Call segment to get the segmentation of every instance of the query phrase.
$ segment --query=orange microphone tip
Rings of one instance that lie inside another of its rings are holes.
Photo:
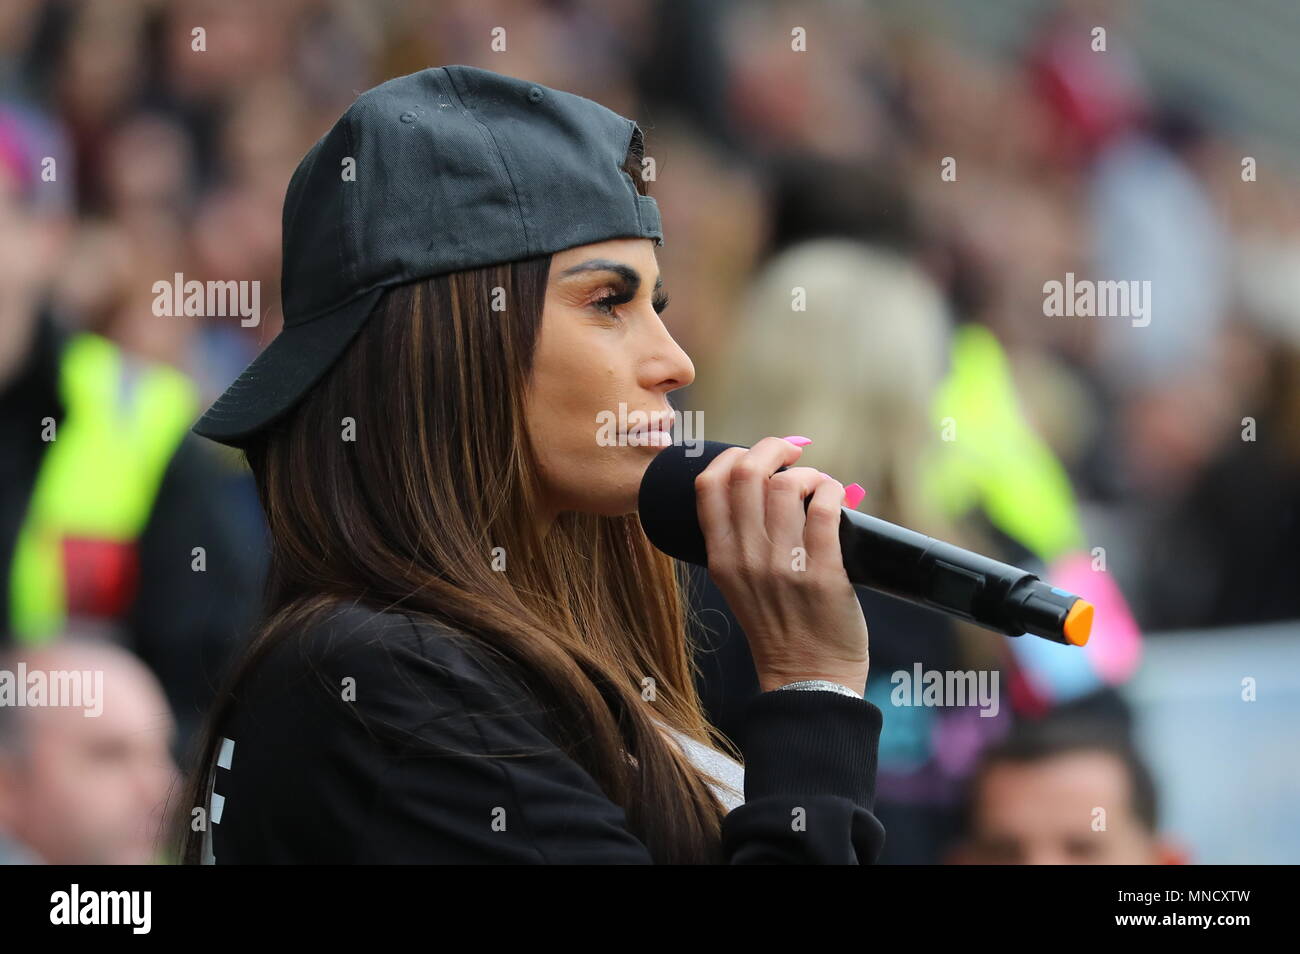
[[[1072,645],[1083,646],[1088,642],[1094,615],[1094,608],[1092,604],[1082,599],[1077,599],[1069,610],[1064,625],[1064,633],[1068,642]]]

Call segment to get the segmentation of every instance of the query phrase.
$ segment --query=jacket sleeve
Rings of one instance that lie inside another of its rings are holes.
[[[331,774],[375,780],[351,838],[350,859],[360,863],[526,863],[649,864],[654,862],[646,846],[628,829],[623,809],[605,795],[592,777],[547,737],[545,720],[522,687],[462,648],[465,644],[421,626],[413,639],[350,640],[344,652],[332,654],[322,669],[332,683],[353,676],[355,720],[346,716],[319,757],[329,762]],[[883,830],[870,811],[881,713],[871,703],[832,693],[789,691],[763,694],[751,704],[745,740],[747,802],[724,818],[724,847],[729,863],[871,863],[883,842]]]
[[[731,864],[870,864],[876,861],[884,841],[884,829],[873,813],[877,750],[883,713],[872,702],[826,691],[785,690],[762,693],[750,702],[745,713],[740,743],[745,765],[745,803],[732,810],[723,821],[723,848]]]

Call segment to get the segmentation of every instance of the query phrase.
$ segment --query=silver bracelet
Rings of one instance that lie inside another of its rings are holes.
[[[827,680],[816,679],[799,681],[778,687],[775,691],[791,689],[798,690],[815,690],[830,691],[845,695],[849,695],[859,699],[863,698],[862,694],[844,685]]]

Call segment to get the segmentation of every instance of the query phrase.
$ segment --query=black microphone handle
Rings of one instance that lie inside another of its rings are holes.
[[[846,574],[850,581],[926,608],[939,610],[1014,638],[1028,633],[1065,645],[1075,645],[1067,635],[1066,621],[1080,597],[1042,581],[1033,573],[863,513],[842,507],[839,537]],[[1085,643],[1091,616],[1081,627]],[[804,500],[805,511],[811,503],[811,495]]]
[[[849,508],[842,508],[839,536],[845,568],[850,581],[929,608],[938,609],[1011,637],[1029,633],[1068,645],[1065,622],[1078,597],[1041,581],[1035,574]]]

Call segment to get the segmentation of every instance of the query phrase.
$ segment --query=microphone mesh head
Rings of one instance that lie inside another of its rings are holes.
[[[707,567],[707,550],[698,517],[694,484],[695,478],[724,450],[737,445],[714,441],[669,445],[656,455],[645,472],[639,489],[638,508],[642,526],[651,542],[660,550],[677,559]]]

